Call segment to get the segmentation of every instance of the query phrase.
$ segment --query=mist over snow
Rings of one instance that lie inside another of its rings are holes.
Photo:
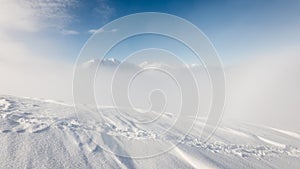
[[[300,108],[300,92],[299,88],[300,84],[300,54],[296,53],[286,52],[286,54],[281,54],[269,56],[258,57],[236,66],[232,67],[226,69],[227,81],[227,100],[226,105],[225,118],[240,119],[245,121],[289,129],[295,131],[300,131],[300,125],[299,120],[300,116],[299,112]]]
[[[30,51],[27,47],[21,43],[5,38],[0,40],[1,49],[0,50],[0,76],[1,78],[0,93],[5,94],[18,96],[22,96],[44,98],[59,100],[63,100],[68,102],[72,102],[72,81],[73,63],[62,62],[61,60],[53,59],[47,57],[39,56],[34,52]]]
[[[300,1],[220,1],[212,3],[208,1],[181,1],[177,0],[157,1],[97,0],[82,1],[76,0],[0,0],[0,168],[54,168],[118,168],[123,169],[146,168],[190,168],[213,169],[223,168],[234,169],[300,169],[300,33]],[[224,79],[219,63],[223,65],[225,76],[225,103],[223,106]],[[219,111],[224,107],[224,112]]]
[[[300,92],[297,87],[300,86],[299,74],[300,76],[299,57],[297,54],[286,55],[258,57],[242,64],[229,67],[225,67],[227,89],[226,94],[226,108],[224,114],[224,120],[230,119],[239,120],[293,130],[296,131],[300,129],[298,121],[300,117],[298,112],[299,108]],[[18,54],[14,54],[13,57],[1,57],[0,62],[0,73],[1,79],[0,93],[12,95],[54,99],[72,103],[72,91],[73,65],[39,57],[31,56],[24,52]],[[88,69],[96,69],[99,64],[96,80],[95,93],[99,106],[113,106],[111,90],[111,85],[114,72],[121,61],[110,58],[102,61],[100,65],[98,59],[88,61],[82,65]],[[211,94],[209,78],[203,67],[194,65],[190,67],[197,77],[198,81],[200,97],[200,111],[204,114],[208,112],[211,101]],[[145,89],[152,85],[150,80],[151,76],[144,79],[139,79],[138,85],[141,89],[135,88],[137,96]],[[142,95],[147,98],[136,99],[136,104],[143,108],[149,106],[147,95]],[[132,63],[125,63],[129,72],[135,71],[141,69],[143,65],[136,65]],[[164,89],[171,91],[178,90],[169,86]],[[176,110],[175,106],[171,106],[168,111]],[[159,67],[160,62],[154,65]],[[165,80],[159,80],[162,84]],[[172,102],[171,96],[168,101]],[[181,68],[177,68],[179,73]],[[193,70],[196,66],[197,70]],[[126,77],[126,70],[124,74]]]

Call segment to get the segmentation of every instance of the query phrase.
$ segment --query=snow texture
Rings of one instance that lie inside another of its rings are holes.
[[[162,137],[152,130],[138,125],[128,120],[122,120],[114,110],[113,108],[101,108],[100,112],[104,114],[106,118],[111,119],[101,123],[90,121],[81,121],[77,119],[73,106],[50,100],[44,100],[14,97],[10,96],[0,96],[0,168],[202,168],[234,168],[238,169],[247,168],[259,168],[263,169],[272,168],[294,168],[296,169],[300,167],[300,134],[296,132],[282,130],[269,127],[235,122],[233,123],[222,123],[212,138],[207,142],[201,142],[199,137],[203,123],[199,118],[192,131],[173,149],[161,155],[150,158],[137,159],[130,156],[135,151],[148,151],[152,149],[151,144],[145,147],[139,144],[145,140],[150,139],[161,143],[162,145],[167,142],[173,142],[176,137]],[[106,148],[125,150],[125,142],[119,142],[122,140],[132,140],[136,141],[134,145],[127,145],[132,147],[131,151],[125,152],[129,157],[122,157],[107,151],[99,144],[96,135],[85,133],[93,133],[96,131],[101,134],[102,141],[107,145]],[[173,117],[170,114],[162,117],[167,119]]]

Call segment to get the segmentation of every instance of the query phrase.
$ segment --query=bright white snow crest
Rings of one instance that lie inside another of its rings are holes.
[[[98,110],[111,120],[100,124],[98,120],[84,121],[78,121],[75,113],[73,107],[43,100],[19,98],[10,96],[0,96],[0,151],[1,155],[0,162],[0,168],[38,168],[42,166],[46,168],[259,168],[263,169],[268,168],[298,168],[300,155],[300,144],[299,133],[284,130],[241,123],[232,123],[222,124],[214,135],[208,142],[204,143],[199,139],[199,129],[203,127],[204,123],[203,119],[197,119],[196,124],[191,132],[173,149],[162,155],[156,156],[152,158],[138,159],[129,158],[132,154],[136,154],[140,151],[146,152],[159,147],[152,147],[156,144],[148,144],[148,146],[144,146],[143,142],[150,139],[154,142],[158,142],[167,147],[166,141],[172,143],[178,137],[161,137],[153,132],[151,126],[145,127],[128,120],[120,119],[119,114],[114,108],[102,108]],[[122,157],[112,153],[116,149],[128,153],[128,157]],[[129,148],[124,148],[125,140],[131,140],[135,143],[125,145],[130,147],[131,151],[125,151]],[[172,115],[166,115],[162,117],[165,121],[172,119]],[[156,125],[164,128],[164,122]],[[131,114],[130,110],[122,110],[126,113]],[[109,148],[111,152],[104,150]],[[103,145],[106,146],[103,150]]]

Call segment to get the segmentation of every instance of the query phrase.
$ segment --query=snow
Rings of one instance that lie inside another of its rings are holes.
[[[206,161],[201,161],[191,156],[187,153],[183,152],[182,150],[177,147],[175,147],[174,150],[177,154],[179,157],[180,158],[187,162],[190,165],[194,168],[208,169],[212,169],[214,167],[209,166],[211,165],[206,164]]]
[[[0,109],[2,109],[4,111],[8,109],[9,109],[10,105],[10,103],[5,99],[1,99],[0,102]]]
[[[281,148],[285,148],[285,145],[277,142],[275,141],[270,140],[259,136],[257,136],[259,139],[265,142],[274,146],[281,147]]]
[[[102,107],[98,110],[104,116],[104,121],[94,120],[84,121],[78,119],[73,107],[53,100],[44,100],[24,98],[9,96],[0,96],[0,168],[202,168],[263,168],[300,168],[300,140],[297,133],[271,127],[264,127],[238,122],[233,123],[223,122],[214,135],[208,142],[201,142],[200,135],[204,119],[198,118],[193,130],[182,141],[175,135],[169,134],[164,137],[157,130],[165,128],[168,123],[174,116],[162,116],[164,122],[149,126],[135,123],[120,116],[113,107]],[[170,144],[174,145],[172,149],[162,154],[146,158],[135,158],[139,155],[150,155],[154,152],[167,150]],[[129,110],[122,110],[125,115],[137,115]],[[117,152],[127,156],[123,157],[111,152]],[[86,111],[81,112],[86,115]],[[174,143],[178,143],[175,147]]]
[[[289,136],[294,137],[298,139],[300,139],[300,134],[293,132],[279,129],[273,128],[269,128],[271,129],[278,132],[285,134]]]

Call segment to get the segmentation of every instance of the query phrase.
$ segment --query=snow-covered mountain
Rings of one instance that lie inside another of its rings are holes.
[[[106,71],[113,71],[117,69],[117,68],[120,69],[120,68],[123,70],[139,70],[140,68],[139,66],[132,63],[126,62],[127,61],[122,62],[115,58],[106,58],[101,60],[97,58],[95,58],[82,63],[82,67],[86,69],[94,70],[98,68],[101,70]]]
[[[84,68],[88,68],[93,69],[97,68],[99,66],[109,67],[113,67],[113,68],[118,66],[121,62],[118,60],[114,58],[108,58],[101,60],[97,58],[93,59],[87,61],[83,63],[82,64]]]
[[[102,123],[100,118],[86,121],[77,118],[73,106],[50,100],[28,99],[9,96],[0,96],[0,168],[202,168],[228,168],[232,169],[255,168],[265,169],[270,168],[298,169],[300,165],[300,133],[272,128],[272,127],[241,123],[222,123],[212,138],[207,142],[201,142],[199,137],[204,120],[197,119],[195,126],[186,138],[180,141],[176,147],[160,155],[147,158],[136,159],[131,155],[141,152],[150,152],[154,149],[153,144],[144,144],[146,140],[163,145],[176,141],[177,137],[162,137],[150,127],[135,123],[128,118],[124,118],[113,108],[100,108],[99,112],[106,118]],[[161,116],[165,122],[154,124],[162,128],[173,118],[171,113]],[[123,115],[137,117],[142,113],[136,113],[132,110],[121,110]],[[125,153],[127,157],[117,156],[114,151]],[[78,115],[88,115],[86,111],[80,110]],[[142,117],[147,117],[144,113]]]
[[[98,66],[101,68],[109,68],[113,69],[120,65],[121,65],[126,69],[135,69],[133,70],[141,69],[149,67],[159,68],[174,69],[180,70],[181,69],[188,68],[192,70],[199,70],[203,69],[203,66],[199,64],[193,64],[177,65],[165,64],[167,63],[153,62],[145,61],[141,63],[137,64],[136,64],[129,62],[125,62],[127,61],[122,62],[115,58],[106,58],[102,60],[95,58],[82,63],[82,64],[84,68],[94,69]]]
[[[101,65],[102,66],[118,66],[121,62],[118,60],[114,58],[109,58],[102,60]]]

